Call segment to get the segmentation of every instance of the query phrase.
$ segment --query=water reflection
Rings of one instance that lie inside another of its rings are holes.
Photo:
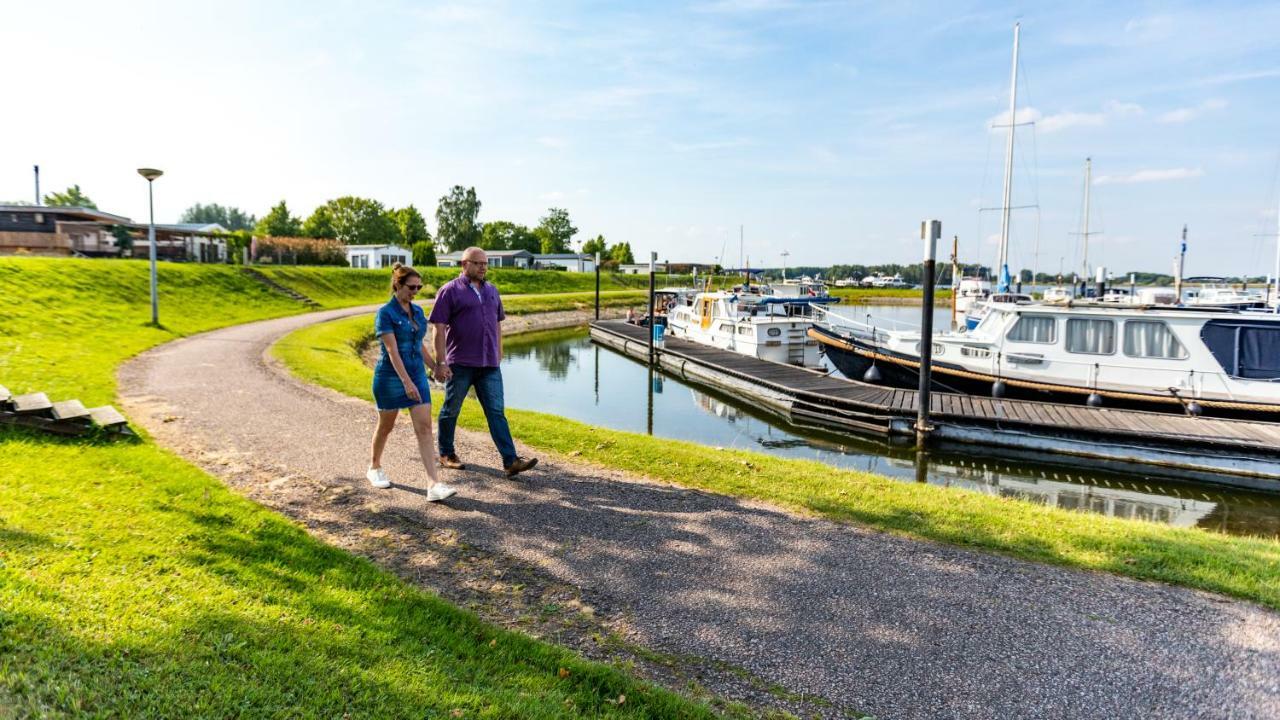
[[[590,342],[583,331],[550,335],[532,343],[509,344],[503,368],[508,405],[561,415],[596,425],[727,448],[748,449],[782,457],[816,460],[841,468],[863,470],[899,479],[961,488],[1063,508],[1152,521],[1186,527],[1196,526],[1230,532],[1280,537],[1280,495],[1224,489],[1145,476],[1102,471],[1084,472],[1047,463],[1011,462],[978,455],[931,452],[918,455],[913,448],[895,446],[883,440],[794,425],[765,408],[709,388],[693,387]]]

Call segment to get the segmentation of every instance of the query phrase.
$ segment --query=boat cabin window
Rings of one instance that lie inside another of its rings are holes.
[[[1225,371],[1232,377],[1252,379],[1280,379],[1280,324],[1243,320],[1212,320],[1205,323],[1201,331],[1202,340]]]
[[[1124,354],[1131,357],[1169,359],[1185,359],[1189,356],[1187,351],[1164,321],[1130,320],[1124,324]]]
[[[987,358],[991,357],[991,353],[990,349],[977,346],[965,345],[961,347],[960,354],[965,357],[983,358]]]
[[[1056,318],[1046,315],[1022,315],[1014,326],[1006,335],[1006,340],[1021,342],[1051,344],[1056,342]]]
[[[1069,318],[1066,323],[1066,350],[1071,353],[1088,354],[1113,354],[1115,350],[1115,326],[1113,320],[1106,319]]]

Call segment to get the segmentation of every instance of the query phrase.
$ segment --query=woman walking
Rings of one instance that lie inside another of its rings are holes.
[[[408,408],[421,457],[428,475],[428,501],[439,501],[456,494],[454,489],[439,481],[434,449],[430,395],[426,370],[429,365],[434,375],[439,367],[426,346],[427,324],[423,310],[411,301],[423,287],[421,275],[412,268],[396,263],[393,269],[391,284],[392,299],[377,312],[375,332],[381,344],[381,357],[375,369],[372,389],[379,415],[372,443],[371,460],[367,478],[374,488],[390,488],[391,482],[381,465],[381,457],[388,438],[402,409]]]

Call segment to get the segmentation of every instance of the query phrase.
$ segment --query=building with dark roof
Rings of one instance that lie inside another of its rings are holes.
[[[0,205],[0,254],[25,254],[45,256],[115,257],[148,255],[148,227],[146,223],[134,223],[130,218],[90,208],[25,205]],[[225,262],[227,258],[226,240],[218,236],[226,230],[218,224],[156,224],[157,257],[173,261]],[[131,247],[122,247],[120,236],[129,237]]]

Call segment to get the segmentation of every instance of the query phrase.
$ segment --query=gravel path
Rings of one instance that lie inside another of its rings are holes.
[[[376,492],[362,479],[374,415],[370,404],[297,383],[263,360],[268,344],[295,328],[373,308],[318,313],[235,327],[170,343],[140,356],[120,369],[121,400],[133,419],[165,444],[245,488],[245,468],[257,468],[248,494],[316,526],[324,525],[306,504],[328,497],[327,522],[349,522],[348,533],[391,528],[397,545],[451,545],[523,568],[553,584],[577,589],[587,606],[629,629],[628,638],[675,660],[664,663],[711,668],[696,675],[713,692],[836,718],[858,711],[882,718],[1151,718],[1155,717],[1280,718],[1280,614],[1206,593],[1033,564],[790,514],[769,506],[673,487],[548,457],[521,482],[505,480],[488,435],[459,431],[459,452],[473,469],[445,475],[460,491],[446,506],[424,503],[422,474],[406,421],[390,441],[386,466],[397,486]],[[305,486],[315,492],[290,496],[290,489]]]

